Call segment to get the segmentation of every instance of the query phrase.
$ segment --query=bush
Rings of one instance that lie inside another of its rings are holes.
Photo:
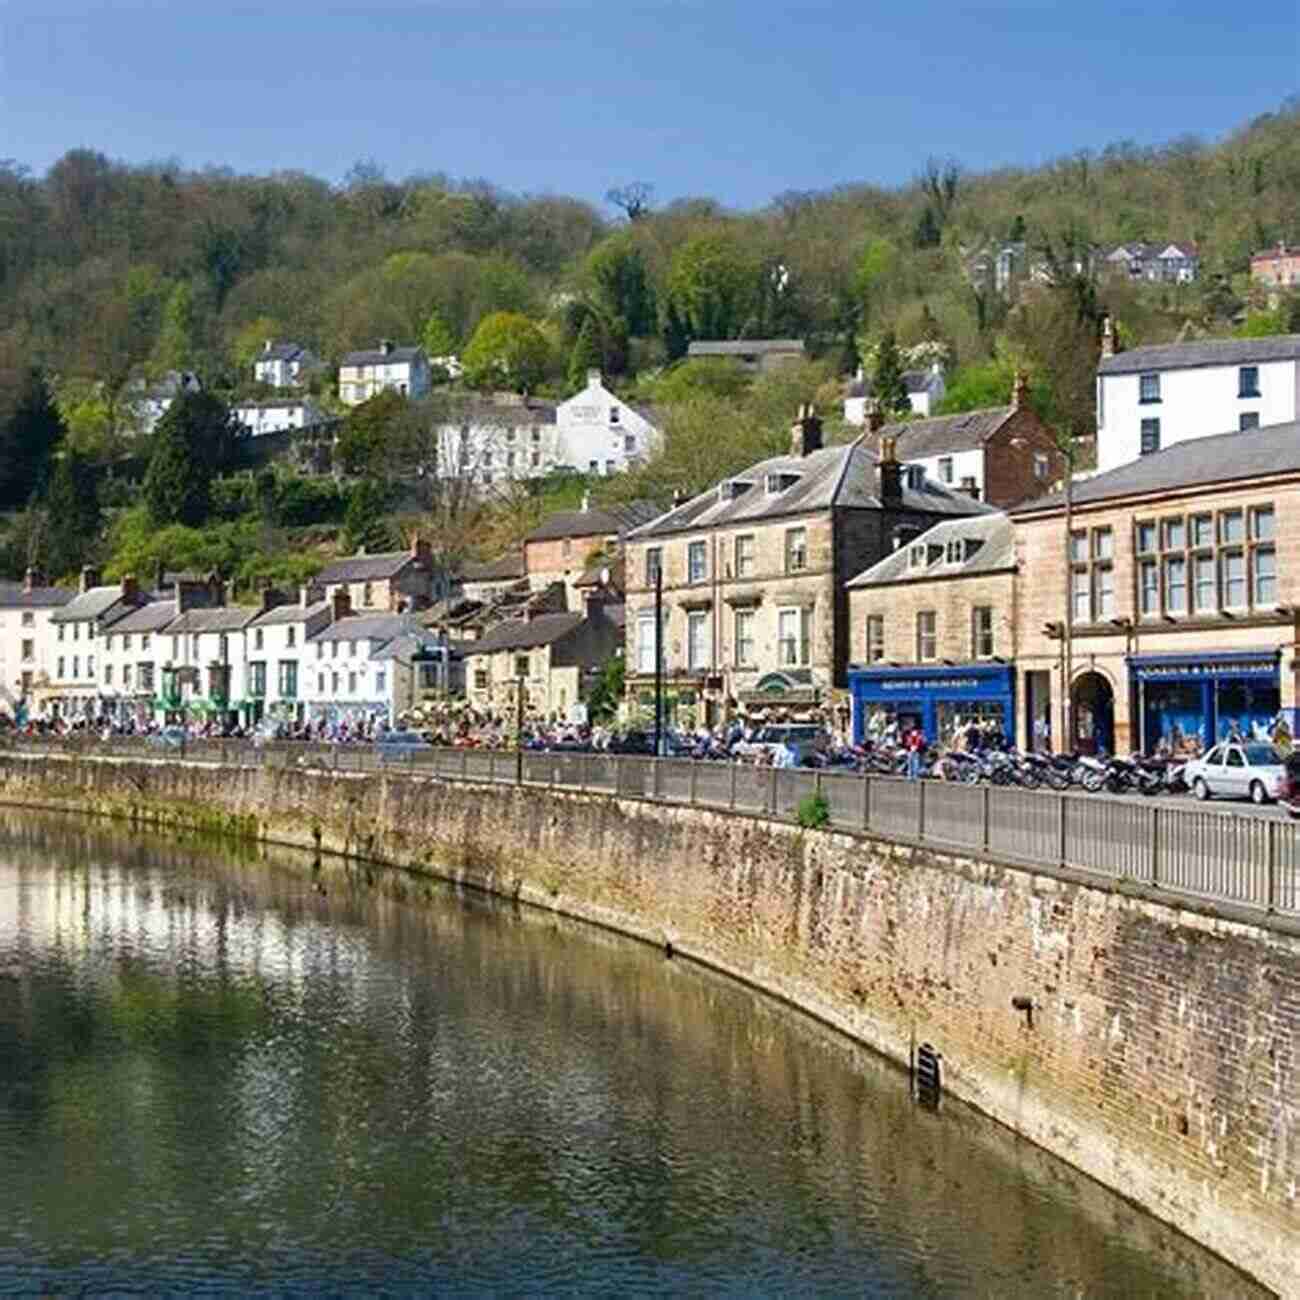
[[[805,796],[800,802],[797,811],[797,820],[801,827],[810,829],[826,826],[830,821],[830,806],[824,794],[816,793]]]

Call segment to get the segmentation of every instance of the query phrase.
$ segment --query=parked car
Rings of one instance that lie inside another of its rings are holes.
[[[182,726],[169,726],[151,734],[149,740],[151,745],[158,747],[183,747],[187,741],[187,730]]]
[[[1262,804],[1279,798],[1283,792],[1287,769],[1281,755],[1270,743],[1244,741],[1217,744],[1203,756],[1187,763],[1184,778],[1198,798],[1204,800],[1217,796],[1236,798],[1250,798],[1255,804]]]
[[[410,731],[391,730],[383,733],[374,740],[374,748],[381,762],[388,761],[407,761],[411,759],[432,754],[434,747],[418,733]]]
[[[796,765],[806,765],[814,754],[825,752],[829,749],[828,737],[824,728],[814,724],[774,724],[761,728],[753,740],[736,744],[735,750],[736,756],[749,761],[775,761],[778,750],[784,748],[793,750]]]

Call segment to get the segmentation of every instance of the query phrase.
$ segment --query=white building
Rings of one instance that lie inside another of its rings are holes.
[[[1196,281],[1199,271],[1199,252],[1195,244],[1185,241],[1156,244],[1135,241],[1119,245],[1105,253],[1102,259],[1104,267],[1113,274],[1124,276],[1131,280],[1158,283],[1190,283]]]
[[[1215,339],[1135,348],[1115,354],[1112,334],[1107,322],[1097,380],[1097,470],[1102,473],[1164,447],[1194,438],[1291,422],[1300,414],[1300,334],[1254,339]]]
[[[411,398],[426,396],[431,386],[429,361],[420,347],[395,347],[390,340],[381,340],[377,349],[351,352],[344,356],[339,369],[338,388],[340,402],[349,406],[359,405],[381,392],[391,390]]]
[[[310,371],[320,367],[321,360],[308,349],[297,343],[266,340],[263,350],[254,361],[254,377],[256,381],[277,388],[293,387],[302,384]]]
[[[310,399],[295,398],[263,401],[242,401],[232,409],[236,419],[246,427],[254,437],[291,429],[300,429],[319,422],[323,417],[323,412]]]
[[[600,370],[587,371],[586,387],[555,408],[557,463],[588,474],[609,475],[623,471],[646,457],[658,441],[660,433],[648,408],[630,405],[604,387]]]
[[[933,415],[947,392],[943,365],[937,361],[925,369],[913,369],[905,371],[902,377],[907,387],[909,403],[914,414],[924,417]],[[863,371],[859,369],[856,379],[849,389],[844,402],[844,421],[859,428],[866,424],[867,404],[872,397],[871,386],[865,379]]]
[[[132,610],[106,628],[101,638],[101,648],[98,660],[99,686],[99,713],[120,723],[131,721],[142,724],[154,721],[157,700],[163,686],[161,666],[169,661],[163,629],[177,618],[178,600],[156,600]]]
[[[439,430],[437,476],[444,479],[457,479],[495,485],[545,476],[564,463],[560,458],[555,404],[503,393],[489,399],[465,401],[458,405]]]
[[[135,383],[129,391],[128,400],[137,432],[144,434],[151,433],[180,392],[201,392],[202,384],[196,373],[185,371],[169,371],[154,384]]]
[[[347,594],[338,592],[333,602],[323,598],[318,588],[303,586],[297,602],[275,606],[257,615],[245,628],[246,682],[245,696],[250,702],[250,715],[255,722],[265,717],[285,722],[296,722],[305,719],[305,707],[301,676],[303,650],[308,640],[332,620],[335,602],[341,602],[341,608],[347,608]]]
[[[0,583],[0,711],[17,720],[23,719],[29,710],[32,695],[38,680],[48,680],[50,672],[50,649],[53,638],[51,615],[72,601],[76,593],[69,589],[43,585],[29,568],[22,583]]]

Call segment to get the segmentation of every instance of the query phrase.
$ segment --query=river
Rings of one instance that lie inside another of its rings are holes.
[[[912,1104],[903,1073],[797,1013],[688,963],[601,931],[429,882],[278,850],[132,836],[101,824],[0,809],[0,1292],[225,1291],[232,1293],[593,1294],[1155,1297],[1265,1295],[1215,1258],[991,1122],[948,1100],[934,1112]]]

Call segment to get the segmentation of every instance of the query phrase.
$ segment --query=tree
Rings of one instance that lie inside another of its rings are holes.
[[[54,451],[64,437],[65,427],[44,376],[38,369],[29,367],[0,378],[0,509],[19,508],[43,484]]]
[[[872,380],[872,392],[882,411],[888,414],[910,414],[911,406],[895,336],[892,330],[886,332],[878,346],[875,369]]]
[[[91,459],[74,449],[68,449],[60,456],[52,475],[46,501],[51,526],[46,547],[45,563],[50,573],[59,575],[75,573],[94,549],[103,525],[103,517],[98,494],[99,469]]]
[[[619,653],[607,660],[592,683],[587,695],[588,717],[592,724],[610,720],[615,716],[624,696],[625,660],[623,654]]]
[[[535,323],[525,316],[511,312],[495,312],[481,321],[464,353],[462,360],[464,380],[471,387],[482,389],[505,387],[521,392],[533,389],[546,377],[551,364],[551,349],[547,340]]]
[[[700,235],[686,241],[674,255],[668,277],[669,300],[692,339],[730,339],[738,337],[758,302],[760,268],[735,238],[725,232]]]
[[[174,287],[164,307],[161,328],[154,351],[154,364],[162,371],[192,369],[195,364],[198,345],[198,317],[193,291],[188,283],[182,281]]]
[[[586,262],[585,270],[602,305],[607,311],[622,318],[631,336],[642,337],[653,333],[655,322],[655,295],[644,256],[631,232],[620,231],[607,239],[590,253]]]
[[[433,359],[453,355],[456,350],[456,342],[449,328],[436,308],[430,313],[421,335],[421,344],[427,356]]]
[[[595,313],[589,313],[580,329],[571,352],[568,369],[569,387],[576,391],[585,386],[587,373],[591,369],[602,370],[604,365],[600,326]]]
[[[369,550],[382,551],[392,540],[390,531],[382,518],[389,504],[389,493],[383,484],[372,478],[363,478],[353,485],[349,492],[344,518],[345,545],[354,551],[363,547]]]
[[[211,508],[211,484],[217,474],[236,467],[246,434],[223,403],[208,391],[179,393],[160,420],[154,434],[154,447],[145,476],[144,498],[154,525],[182,524],[193,527],[205,522]]]
[[[612,205],[622,210],[630,222],[636,222],[649,214],[654,188],[653,184],[642,181],[635,181],[623,186],[609,189],[606,193],[606,199]]]
[[[391,453],[398,438],[398,427],[409,415],[407,400],[394,390],[383,390],[349,411],[338,437],[335,449],[339,469],[347,476],[361,475],[374,476],[382,473],[387,461],[391,468],[396,470]]]

